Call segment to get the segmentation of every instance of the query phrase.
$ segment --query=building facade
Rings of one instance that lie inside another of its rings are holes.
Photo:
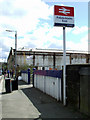
[[[54,49],[39,49],[35,48],[37,49],[23,49],[17,50],[17,64],[20,66],[27,65],[36,67],[37,69],[41,69],[45,70],[54,69],[58,70],[62,69],[63,63],[63,52],[62,50]],[[84,64],[88,63],[86,64],[90,63],[90,54],[87,53],[89,52],[71,51],[66,51],[66,62],[67,66],[69,64]],[[8,68],[10,69],[14,68],[15,64],[15,49],[13,49],[11,48],[8,58]]]

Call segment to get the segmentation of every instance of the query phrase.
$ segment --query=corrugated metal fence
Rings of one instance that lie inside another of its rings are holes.
[[[39,89],[45,93],[53,97],[59,101],[59,100],[62,101],[62,70],[35,70],[34,73],[34,87]]]

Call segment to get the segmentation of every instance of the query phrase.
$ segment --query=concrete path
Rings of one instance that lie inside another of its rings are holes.
[[[56,101],[56,100],[40,91],[32,87],[32,85],[28,85],[25,83],[21,81],[19,81],[19,90],[14,91],[11,93],[6,94],[5,92],[4,85],[3,83],[3,92],[1,102],[2,100],[2,118],[29,118],[42,120],[42,118],[56,118],[54,119],[59,118],[86,118],[86,116],[80,115],[82,114],[76,112],[76,111],[73,110],[63,106],[61,103]]]
[[[2,88],[3,84],[2,86],[3,81],[2,80],[2,76],[0,76],[0,120],[2,117]]]

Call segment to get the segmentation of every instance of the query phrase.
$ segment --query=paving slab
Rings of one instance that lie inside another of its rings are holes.
[[[26,96],[23,92],[23,91],[19,89],[19,90],[12,91],[11,93],[5,93],[5,91],[3,92],[2,97],[2,118],[38,118],[40,113],[39,112],[34,106],[32,103]]]
[[[0,120],[2,117],[2,76],[0,76]]]

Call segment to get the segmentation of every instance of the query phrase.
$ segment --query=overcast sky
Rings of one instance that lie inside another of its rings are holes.
[[[0,61],[5,58],[7,58],[11,47],[15,48],[15,34],[14,32],[10,33],[11,32],[7,32],[4,30],[17,30],[18,41],[17,42],[17,47],[20,48],[24,47],[31,48],[52,48],[63,49],[63,28],[61,27],[54,27],[54,5],[62,5],[74,7],[75,15],[75,27],[73,28],[66,28],[66,49],[73,50],[82,50],[87,51],[88,49],[88,0],[83,0],[80,2],[73,2],[76,0],[72,0],[72,2],[69,1],[71,0],[66,0],[69,2],[61,2],[60,0],[56,0],[56,2],[54,2],[51,0],[0,0]]]

